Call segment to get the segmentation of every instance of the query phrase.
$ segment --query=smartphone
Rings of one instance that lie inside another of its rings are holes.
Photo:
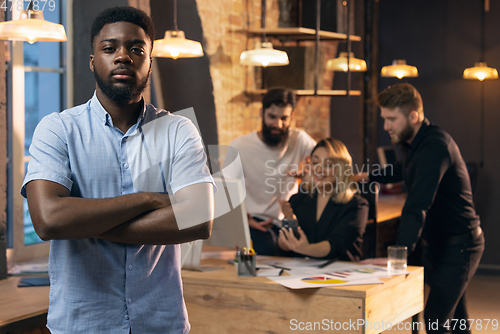
[[[297,229],[298,227],[298,220],[296,219],[286,219],[286,218],[282,220],[282,227],[286,228],[287,229],[292,228],[293,231],[296,238],[299,239],[300,239],[300,234],[299,234]]]

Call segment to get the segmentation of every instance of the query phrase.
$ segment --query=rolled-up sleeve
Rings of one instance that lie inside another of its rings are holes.
[[[207,160],[202,141],[200,136],[194,124],[190,120],[186,119],[178,124],[175,148],[175,154],[172,163],[172,181],[170,186],[174,194],[180,189],[193,184],[205,182],[212,183],[215,193],[217,189],[213,180],[207,164]]]
[[[21,191],[22,196],[26,197],[26,184],[36,179],[46,180],[58,183],[70,190],[73,184],[71,176],[67,142],[63,124],[57,113],[52,113],[41,120],[34,131],[32,143],[29,150],[31,156]]]

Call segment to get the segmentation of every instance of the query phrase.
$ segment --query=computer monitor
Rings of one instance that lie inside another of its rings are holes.
[[[213,246],[235,248],[237,245],[240,249],[244,247],[249,248],[251,247],[249,226],[247,213],[244,200],[246,192],[242,181],[238,179],[229,179],[213,178],[219,190],[215,195],[215,205],[216,217],[214,220],[211,237],[204,243]]]
[[[250,234],[246,209],[244,201],[246,193],[242,179],[226,179],[219,177],[214,177],[214,181],[218,189],[214,196],[215,208],[215,217],[213,225],[211,237],[203,242],[206,244],[214,246],[236,248],[251,247]],[[193,242],[181,245],[181,261],[183,269],[198,270],[203,270],[200,265],[202,247],[203,243],[201,239]]]

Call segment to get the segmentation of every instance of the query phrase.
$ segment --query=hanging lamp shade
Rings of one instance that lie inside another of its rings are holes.
[[[498,79],[498,71],[494,68],[488,67],[486,63],[484,62],[477,62],[474,67],[468,68],[465,69],[463,73],[463,78],[465,79],[482,81],[486,79]]]
[[[271,66],[284,66],[289,64],[289,61],[287,53],[283,51],[273,49],[271,42],[263,42],[265,43],[258,44],[256,48],[252,50],[248,50],[241,53],[240,58],[240,64],[248,66],[260,66],[264,67]]]
[[[22,11],[19,19],[0,23],[0,39],[5,40],[27,41],[31,44],[38,41],[55,41],[60,42],[68,40],[63,25],[54,23],[44,20],[42,11],[36,11],[32,9],[30,4],[30,8]]]
[[[394,60],[392,65],[384,66],[381,71],[381,77],[396,77],[400,79],[404,77],[418,77],[418,71],[416,67],[408,65],[405,60]]]
[[[186,39],[183,31],[179,30],[167,30],[165,33],[164,39],[155,40],[153,49],[152,54],[153,57],[160,57],[177,59],[178,58],[190,58],[201,57],[204,55],[202,47],[200,42],[195,41]]]
[[[327,61],[327,67],[326,65],[327,70],[336,71],[340,71],[347,72],[347,58],[348,52],[340,52],[338,58],[331,59]],[[355,71],[362,72],[367,70],[366,62],[364,60],[355,58],[353,53],[351,51],[349,58],[349,67],[350,71]]]

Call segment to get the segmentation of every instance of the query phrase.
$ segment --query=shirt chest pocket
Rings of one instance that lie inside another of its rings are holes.
[[[170,180],[171,171],[170,170],[172,163],[169,152],[165,145],[162,147],[158,146],[156,142],[152,142],[139,135],[132,136],[127,139],[126,149],[127,159],[132,180],[135,189],[139,191],[150,192],[168,192],[168,187]]]

